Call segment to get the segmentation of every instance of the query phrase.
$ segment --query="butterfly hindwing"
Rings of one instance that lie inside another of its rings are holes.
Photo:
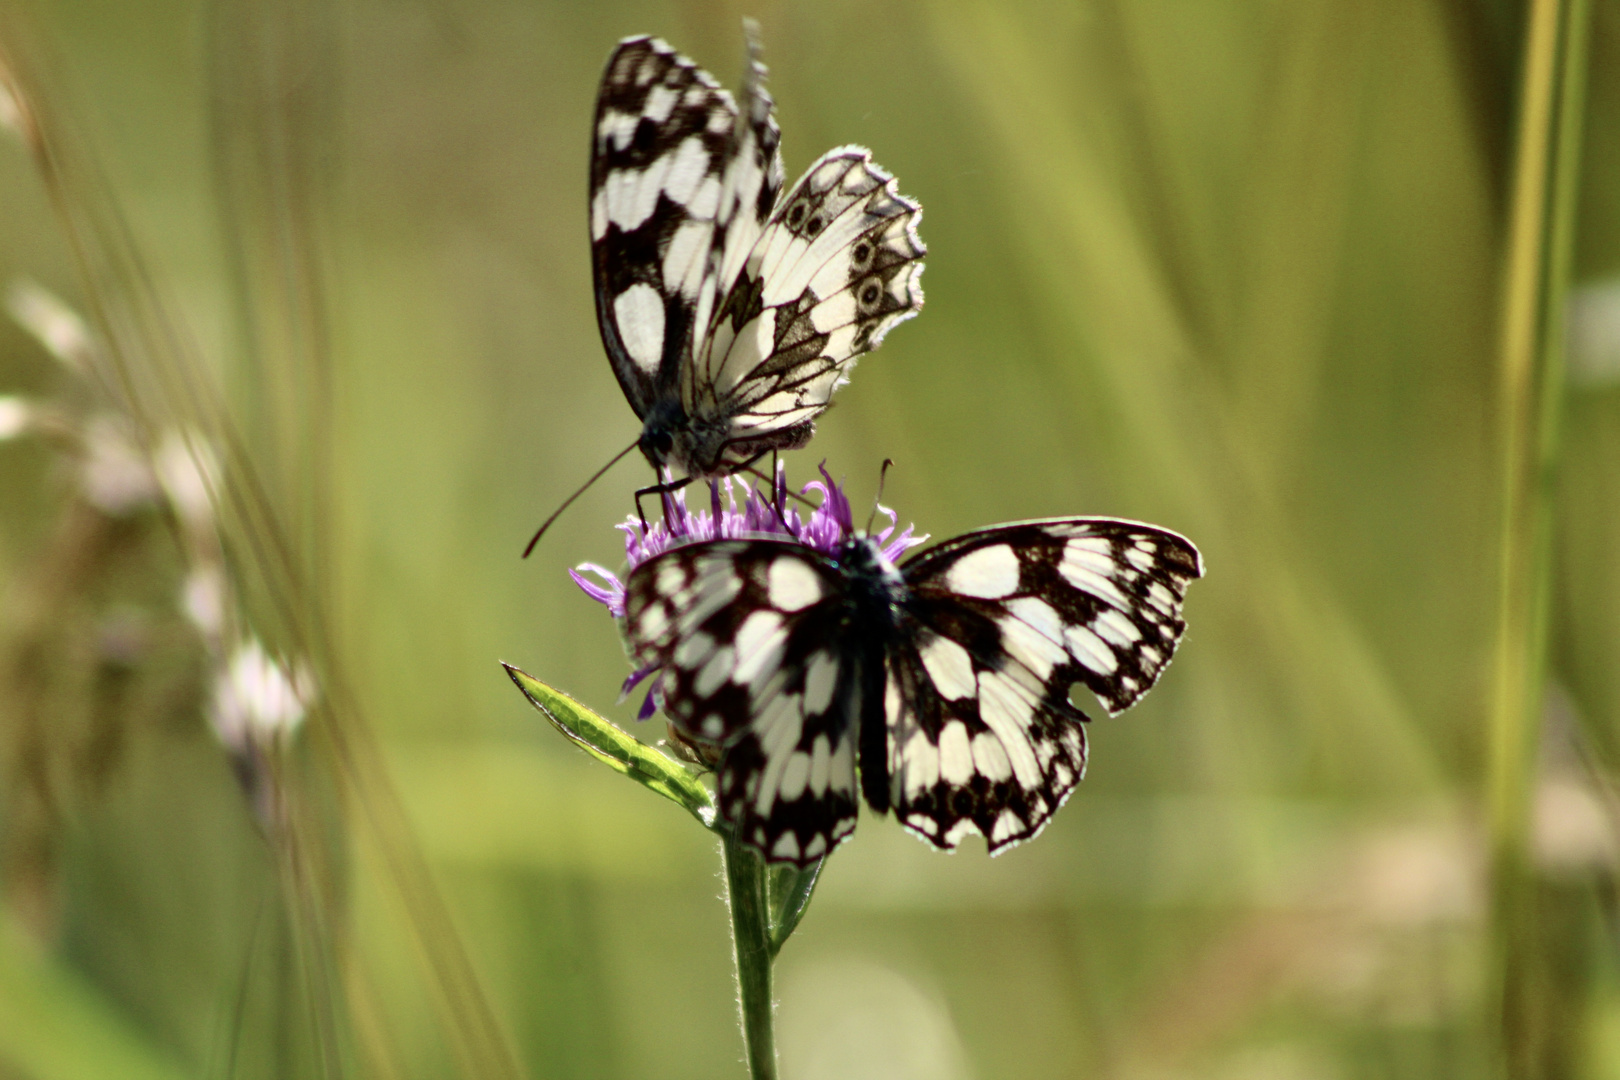
[[[811,425],[861,354],[878,346],[890,328],[918,313],[923,301],[920,278],[925,249],[916,232],[922,208],[897,192],[894,179],[861,147],[844,147],[826,153],[789,192],[766,225],[715,314],[682,392],[689,413],[716,413],[730,417],[727,456],[735,465],[763,449],[797,447],[808,439]]]
[[[948,634],[926,631],[891,658],[885,704],[892,808],[905,827],[942,849],[953,850],[970,831],[984,835],[992,853],[1037,835],[1085,774],[1086,742],[1080,716],[1059,697],[1067,695],[993,654],[980,661]]]
[[[721,814],[730,825],[773,860],[809,864],[851,833],[856,823],[855,732],[850,708],[856,661],[840,646],[838,580],[823,556],[798,545],[771,540],[742,540],[693,545],[663,553],[631,574],[626,599],[626,630],[637,666],[659,665],[666,711],[681,733],[722,746],[716,781]]]
[[[857,821],[856,782],[856,733],[848,722],[848,714],[839,708],[824,714],[811,713],[806,697],[783,692],[769,700],[754,729],[744,734],[725,752],[716,781],[723,817],[749,842],[773,861],[793,862],[803,866],[815,862],[853,832]]]

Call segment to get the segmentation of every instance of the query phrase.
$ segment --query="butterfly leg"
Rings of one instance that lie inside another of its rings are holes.
[[[781,496],[794,499],[810,509],[815,509],[816,505],[810,498],[786,488],[785,479],[779,488]],[[745,465],[740,471],[746,470],[754,475],[758,479],[770,481],[761,471],[749,467]],[[779,516],[782,516],[781,509],[777,502],[770,503],[778,512]],[[773,489],[777,488],[773,481]]]
[[[785,521],[784,505],[785,478],[781,474],[777,448],[773,447],[771,451],[772,462],[771,477],[772,492],[776,506],[778,519]]]
[[[644,533],[649,527],[645,514],[640,501],[643,496],[652,495],[664,496],[684,488],[692,482],[693,478],[689,476],[678,480],[666,481],[637,490],[634,494],[634,498],[638,514]],[[668,508],[666,504],[666,519]]]
[[[792,494],[807,506],[812,506],[808,499],[787,490],[785,479],[779,472],[777,466],[777,450],[773,448],[769,451],[773,460],[772,472],[768,480],[773,495],[764,502],[776,515],[778,523],[785,532],[793,532],[786,523],[784,501],[785,495]],[[736,472],[748,472],[760,479],[768,479],[755,466],[763,457],[767,451],[762,451],[740,465]]]

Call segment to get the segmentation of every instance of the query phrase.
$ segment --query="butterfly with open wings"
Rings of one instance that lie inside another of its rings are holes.
[[[950,851],[969,833],[982,833],[992,854],[1037,835],[1080,780],[1086,764],[1085,714],[1069,700],[1074,683],[1089,687],[1111,716],[1133,705],[1164,672],[1186,626],[1180,612],[1187,585],[1203,573],[1202,557],[1188,539],[1155,526],[1111,518],[1065,518],[1007,524],[977,530],[892,561],[908,545],[848,529],[848,504],[830,483],[827,499],[845,524],[834,540],[811,544],[794,535],[704,540],[666,550],[635,566],[624,587],[624,628],[638,669],[659,671],[658,696],[678,733],[714,750],[721,817],[769,860],[809,866],[851,833],[857,820],[857,789],[876,813],[892,810],[909,831]]]
[[[921,207],[896,192],[894,180],[859,146],[829,150],[784,194],[779,131],[754,44],[739,104],[712,77],[660,40],[642,36],[622,40],[608,61],[597,102],[590,179],[590,219],[596,303],[601,334],[619,384],[644,427],[638,445],[663,480],[666,467],[689,478],[727,476],[767,451],[801,447],[860,354],[876,347],[895,324],[919,312],[923,246],[916,233]]]

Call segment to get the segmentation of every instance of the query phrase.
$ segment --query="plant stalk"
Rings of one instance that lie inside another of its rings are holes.
[[[760,854],[736,838],[730,830],[722,830],[721,835],[739,991],[740,1019],[751,1080],[776,1080],[777,1068],[773,1029],[774,1005],[772,994],[772,944],[767,900],[765,863]]]
[[[1584,100],[1589,0],[1532,0],[1529,9],[1505,263],[1501,347],[1501,427],[1504,458],[1499,597],[1489,735],[1489,806],[1493,869],[1494,974],[1502,1073],[1513,1077],[1538,1075],[1544,1024],[1536,1017],[1529,819],[1543,705],[1552,573],[1552,505],[1562,393],[1563,328],[1570,270]]]

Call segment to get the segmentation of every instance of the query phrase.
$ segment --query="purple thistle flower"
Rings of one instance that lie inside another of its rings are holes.
[[[625,578],[642,563],[670,549],[692,543],[735,538],[785,538],[831,556],[856,532],[850,503],[840,483],[834,482],[823,463],[819,468],[823,479],[805,484],[800,494],[819,493],[820,503],[806,515],[788,501],[785,465],[778,464],[773,493],[767,496],[733,475],[710,484],[711,508],[690,511],[685,502],[686,489],[664,495],[664,518],[645,527],[639,517],[632,515],[616,527],[625,534],[626,561]],[[595,563],[583,563],[569,572],[572,579],[589,597],[605,605],[616,620],[625,614],[625,585],[619,575]],[[927,536],[915,537],[913,525],[897,533],[897,514],[879,503],[876,511],[890,520],[887,527],[874,534],[886,559],[893,563],[908,549],[926,542]],[[655,678],[636,718],[646,720],[656,711],[661,681]],[[651,667],[632,672],[621,689],[621,698],[658,670]],[[738,488],[744,493],[739,503]]]

